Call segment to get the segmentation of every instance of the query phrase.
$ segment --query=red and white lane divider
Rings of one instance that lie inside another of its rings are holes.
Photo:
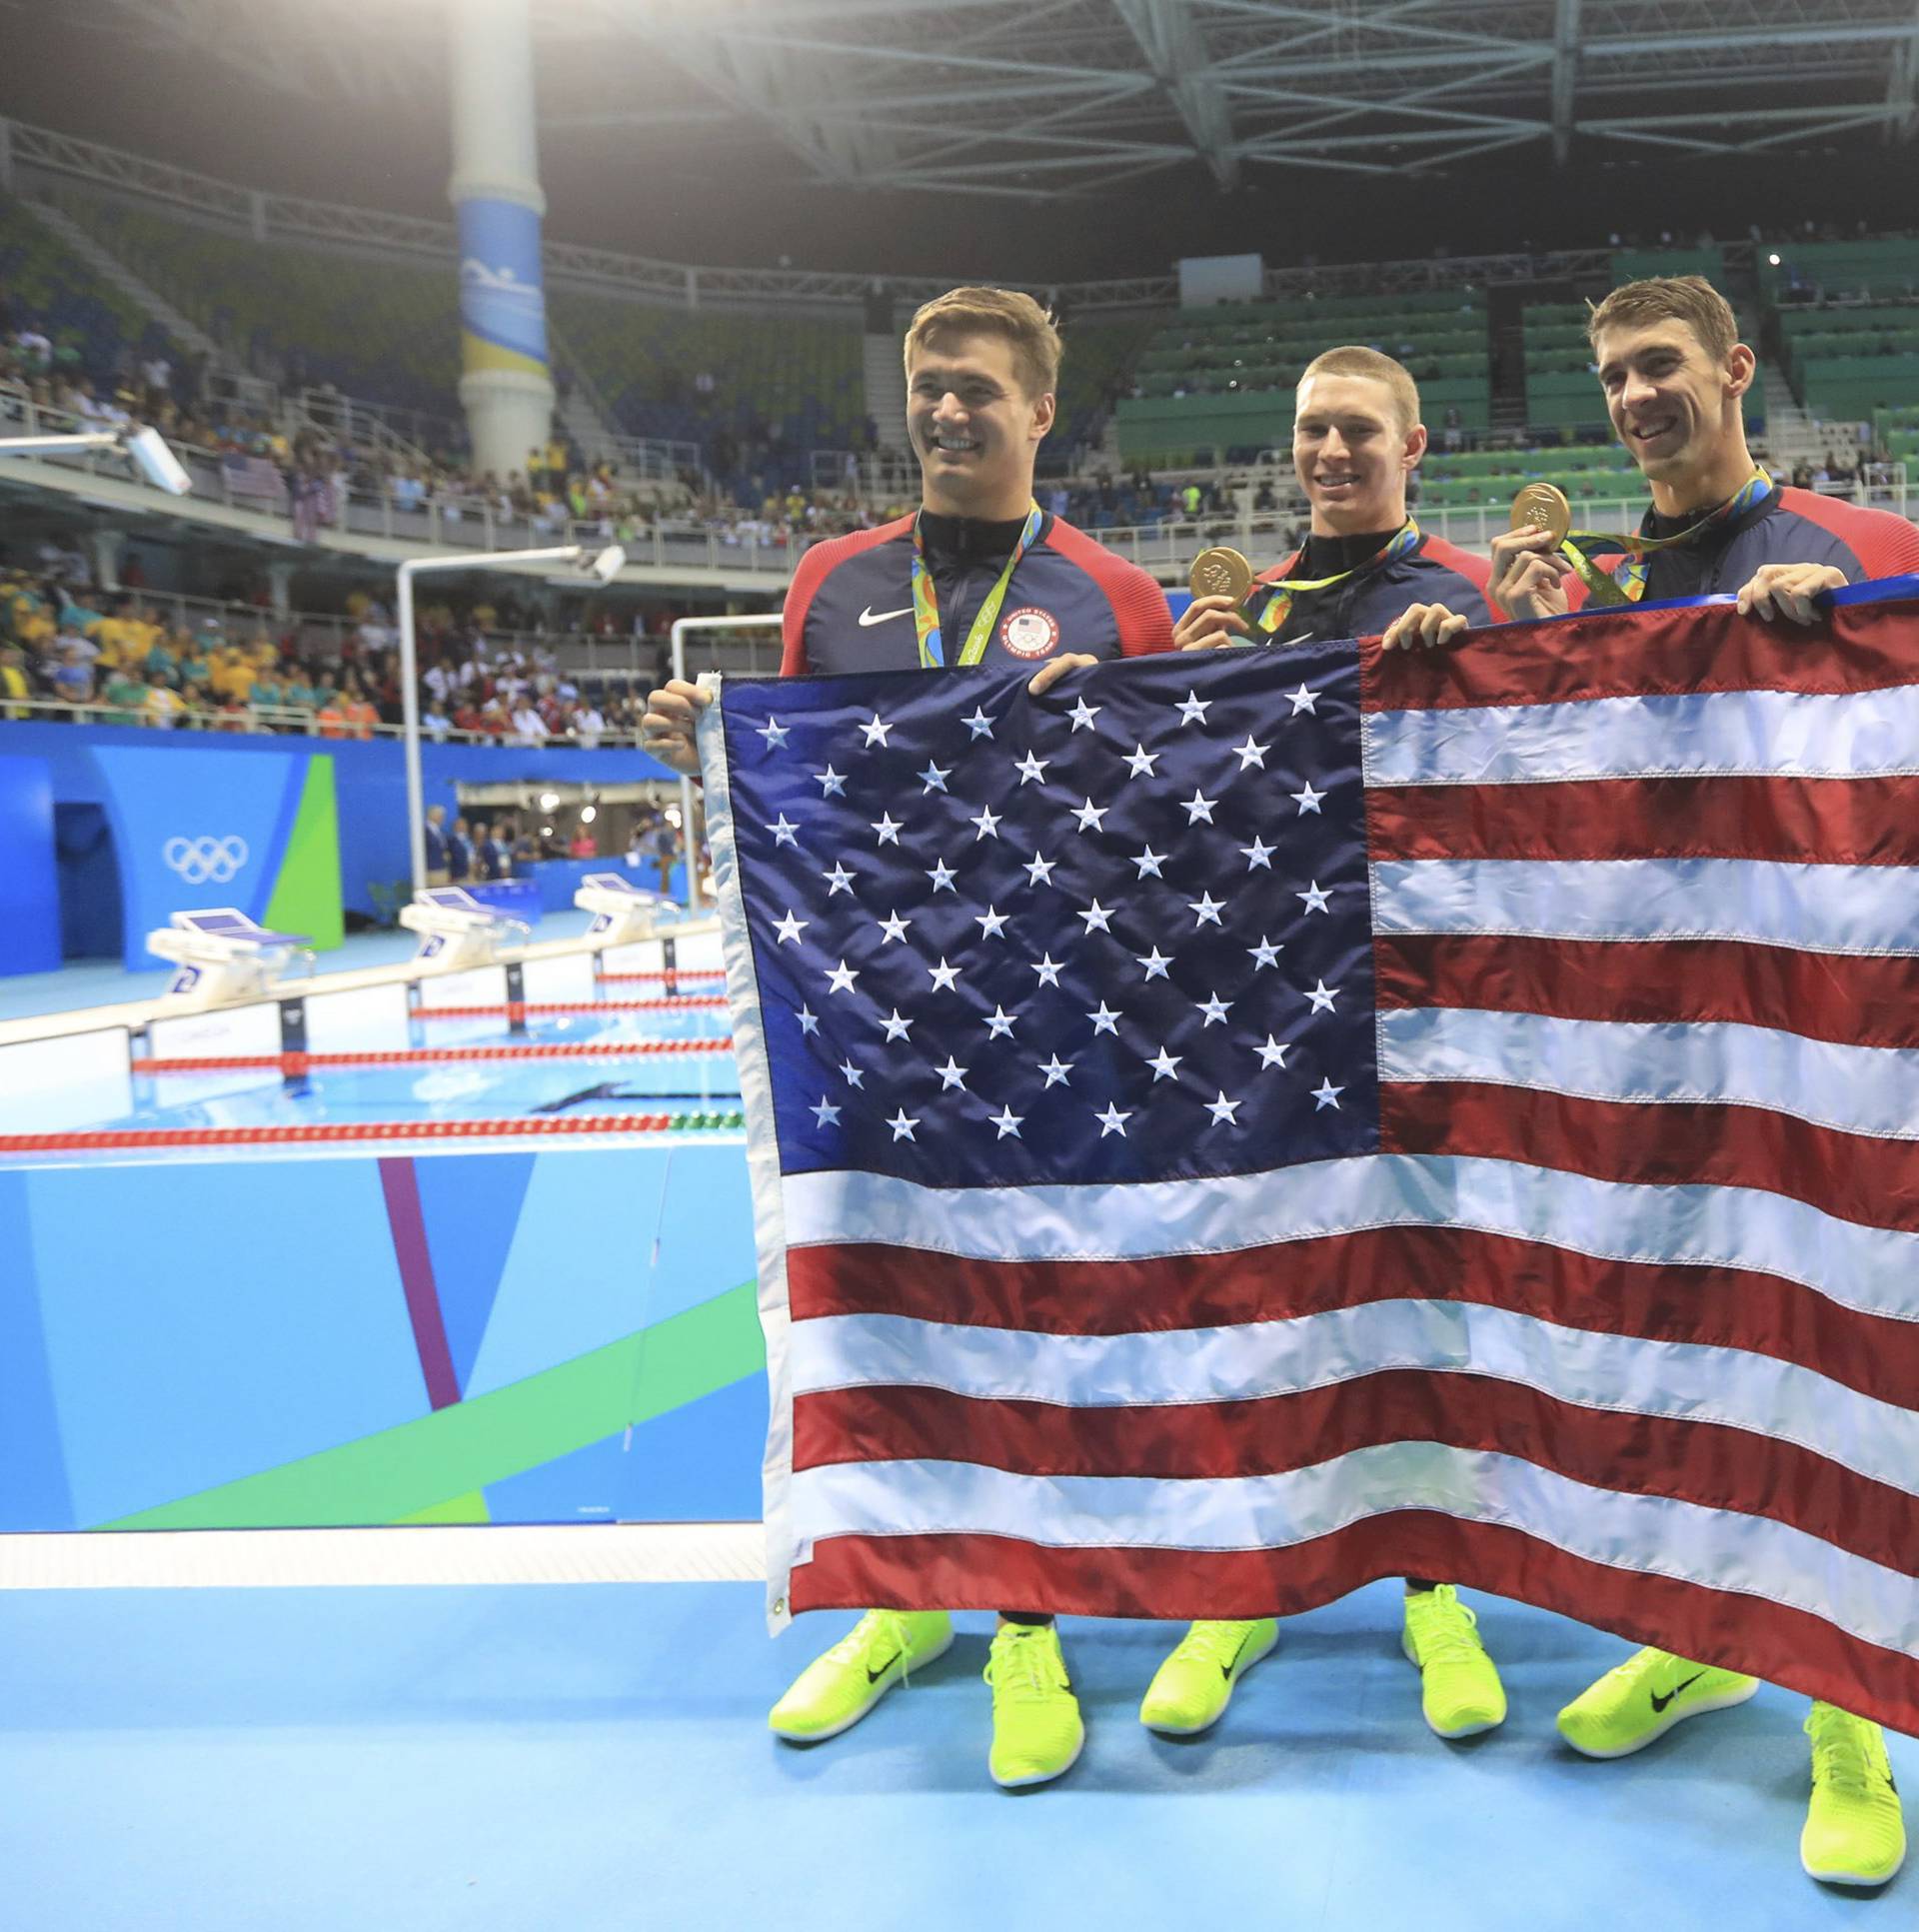
[[[724,981],[726,975],[724,967],[704,968],[679,967],[670,969],[654,969],[618,972],[603,972],[595,975],[601,983],[675,983],[686,980],[711,981]]]
[[[678,998],[597,1001],[533,1002],[416,1008],[410,1016],[417,1020],[508,1016],[516,1020],[523,1016],[589,1015],[610,1012],[644,1012],[712,1010],[726,1007],[730,1002],[725,995],[698,995]]]
[[[691,1115],[659,1112],[606,1115],[551,1115],[462,1120],[420,1120],[374,1123],[330,1123],[218,1127],[108,1129],[28,1134],[0,1134],[0,1154],[290,1145],[343,1144],[471,1138],[498,1138],[670,1133],[738,1127],[739,1113],[716,1111]]]
[[[597,1059],[715,1054],[732,1051],[730,1034],[697,1039],[655,1039],[596,1042],[532,1042],[524,1044],[478,1044],[352,1052],[289,1052],[274,1054],[137,1058],[130,1063],[135,1074],[205,1073],[275,1067],[291,1078],[318,1069],[406,1065],[463,1061],[511,1062],[566,1059]]]

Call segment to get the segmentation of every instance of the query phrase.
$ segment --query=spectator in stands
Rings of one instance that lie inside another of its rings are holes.
[[[17,720],[29,715],[18,702],[10,706],[5,700],[26,701],[32,696],[26,670],[26,656],[18,645],[0,646],[0,718]]]
[[[576,860],[594,858],[598,852],[598,845],[592,826],[583,823],[577,826],[569,845],[568,856]]]
[[[511,717],[515,743],[531,747],[544,746],[551,735],[547,722],[531,699],[524,698]]]
[[[108,708],[99,720],[103,723],[122,725],[137,725],[145,722],[148,687],[132,668],[120,665],[109,672],[100,695],[102,703]]]
[[[423,830],[428,887],[446,886],[452,882],[449,841],[445,826],[445,808],[436,804],[427,810]]]
[[[160,729],[171,729],[178,723],[183,707],[183,701],[170,676],[163,674],[150,678],[143,706],[144,723]]]
[[[337,689],[328,689],[314,715],[314,736],[328,740],[345,739],[349,734],[344,695]]]
[[[87,657],[85,644],[78,640],[68,640],[58,645],[52,678],[55,695],[78,707],[91,704],[94,694],[94,675]]]
[[[375,706],[370,702],[356,673],[348,671],[343,674],[341,694],[350,737],[369,743],[375,735],[375,727],[381,722]]]

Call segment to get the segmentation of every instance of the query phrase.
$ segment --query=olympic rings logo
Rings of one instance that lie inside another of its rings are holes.
[[[202,837],[194,839],[175,837],[166,843],[162,855],[164,864],[190,886],[232,881],[247,864],[250,850],[245,840],[236,835],[223,838]]]

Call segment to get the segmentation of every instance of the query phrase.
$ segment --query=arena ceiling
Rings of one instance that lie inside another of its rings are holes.
[[[1684,159],[1910,145],[1919,131],[1919,5],[1913,0],[534,0],[545,152],[581,149],[615,164],[761,151],[814,184],[1029,201],[1101,193],[1144,176],[1198,168],[1223,192],[1278,170],[1327,177],[1423,175],[1501,154],[1528,172],[1599,150]],[[195,51],[276,90],[377,104],[444,90],[445,8],[488,0],[104,0],[140,38]]]

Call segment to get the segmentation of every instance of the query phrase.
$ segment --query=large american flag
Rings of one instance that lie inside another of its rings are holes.
[[[1183,1618],[1292,1613],[1393,1573],[1445,1578],[1526,1600],[1919,1729],[1919,605],[1852,604],[1812,635],[1711,605],[1500,628],[1431,655],[1344,643],[1156,658],[1076,673],[1036,700],[1019,672],[727,682],[701,739],[755,1186],[774,1412],[765,1477],[771,1612],[881,1603]]]

